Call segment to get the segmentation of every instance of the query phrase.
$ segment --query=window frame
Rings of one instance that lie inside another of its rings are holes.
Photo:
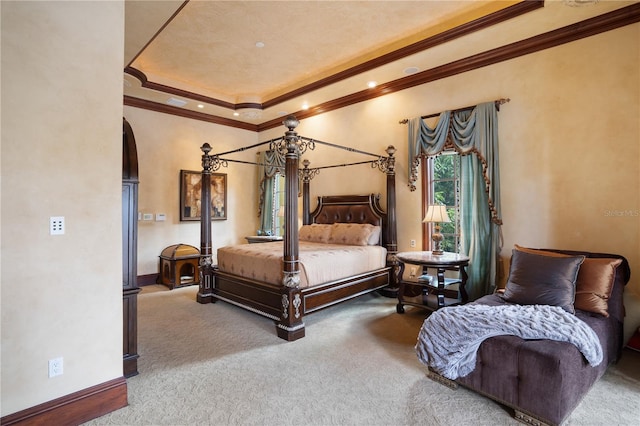
[[[434,184],[436,181],[434,178],[434,169],[433,164],[436,159],[445,155],[461,155],[454,150],[446,150],[436,156],[430,157],[422,155],[421,160],[421,177],[422,199],[422,218],[426,213],[429,204],[435,203],[434,196]],[[458,161],[457,176],[453,176],[455,195],[455,205],[451,206],[447,205],[447,210],[455,209],[455,217],[449,217],[455,224],[455,234],[441,232],[446,236],[453,236],[456,248],[455,252],[459,254],[461,249],[460,218],[460,181],[461,165]],[[431,223],[422,223],[422,244],[423,250],[433,251],[431,236],[434,225]]]

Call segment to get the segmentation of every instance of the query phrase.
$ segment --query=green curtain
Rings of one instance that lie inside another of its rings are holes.
[[[480,104],[470,110],[456,112],[446,111],[440,114],[437,124],[432,130],[420,117],[409,120],[409,185],[412,191],[416,189],[417,171],[422,155],[433,156],[450,147],[456,150],[461,156],[461,186],[460,190],[461,212],[460,224],[461,228],[461,251],[470,257],[467,286],[470,300],[474,300],[493,291],[496,283],[498,257],[502,247],[501,230],[498,140],[498,129],[497,108],[495,102]]]
[[[260,228],[258,233],[262,235],[275,235],[274,222],[274,201],[273,197],[275,181],[274,177],[277,173],[284,174],[285,157],[277,151],[258,152],[258,168],[259,206]]]

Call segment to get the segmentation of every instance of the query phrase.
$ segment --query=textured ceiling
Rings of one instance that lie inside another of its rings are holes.
[[[176,82],[198,88],[201,93],[233,102],[256,101],[261,102],[367,59],[385,50],[392,43],[402,42],[429,27],[471,9],[481,7],[485,2],[432,1],[428,2],[272,2],[216,1],[192,2],[186,5],[165,29],[132,65],[152,79]],[[255,47],[258,42],[264,43],[264,47]]]
[[[181,108],[212,116],[256,125],[302,109],[304,104],[311,106],[333,101],[366,89],[369,80],[382,84],[408,76],[407,67],[420,71],[476,54],[498,46],[592,16],[612,8],[600,4],[574,9],[558,2],[547,2],[544,12],[528,12],[526,21],[512,19],[499,28],[495,26],[459,40],[447,41],[422,52],[379,63],[374,67],[364,65],[415,43],[474,22],[523,2],[517,1],[243,1],[151,1],[127,0],[125,4],[125,97],[165,105],[170,98],[187,102]],[[320,87],[313,85],[319,81],[329,81]],[[336,78],[347,71],[349,75]]]

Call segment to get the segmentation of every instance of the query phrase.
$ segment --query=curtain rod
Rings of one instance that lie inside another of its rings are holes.
[[[494,102],[498,111],[500,110],[500,105],[510,102],[510,98],[502,98],[494,101]],[[478,105],[469,106],[452,110],[452,112],[459,112],[471,110]],[[422,119],[425,119],[439,116],[442,112],[436,113],[423,116],[419,117]],[[399,120],[399,124],[404,124],[408,123],[409,119],[404,119],[400,121]]]

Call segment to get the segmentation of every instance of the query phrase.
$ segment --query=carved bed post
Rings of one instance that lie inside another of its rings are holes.
[[[396,209],[395,169],[395,160],[394,155],[396,151],[395,146],[389,145],[386,150],[388,157],[386,160],[386,166],[385,170],[387,177],[387,218],[388,222],[387,231],[387,265],[392,267],[390,279],[390,285],[386,288],[382,290],[384,294],[392,297],[396,297],[398,288],[397,278],[396,273],[399,265],[396,257],[397,251],[397,232]]]
[[[300,306],[302,302],[301,293],[299,288],[300,280],[299,261],[297,196],[298,198],[298,168],[300,149],[300,141],[295,130],[299,122],[295,117],[290,116],[282,123],[288,128],[283,141],[286,145],[285,170],[285,227],[284,242],[282,304],[282,311],[280,320],[277,324],[277,332],[279,337],[291,341],[304,337],[305,331]]]
[[[212,248],[211,223],[211,186],[210,182],[213,165],[213,157],[209,155],[211,147],[207,142],[200,148],[203,152],[202,158],[201,199],[201,248],[199,264],[200,283],[197,297],[197,301],[202,304],[215,302],[213,295],[213,284],[214,280],[213,271]]]

